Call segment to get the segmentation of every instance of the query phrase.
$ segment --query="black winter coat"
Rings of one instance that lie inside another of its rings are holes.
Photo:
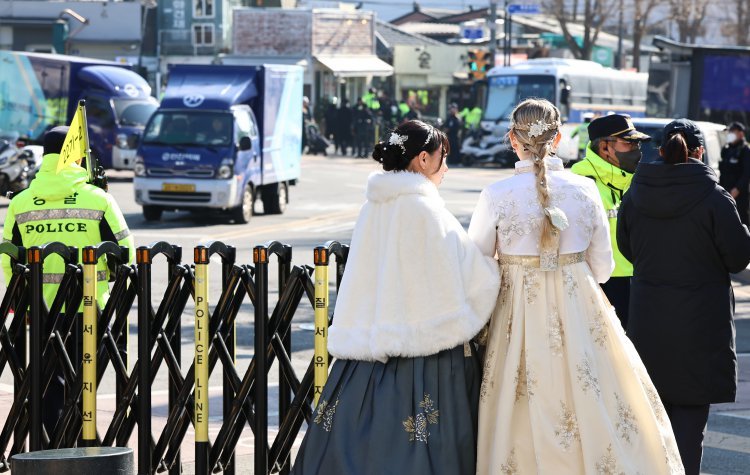
[[[713,170],[697,160],[674,165],[657,162],[639,165],[629,190],[624,196],[618,216],[617,241],[620,252],[634,264],[627,331],[664,402],[683,405],[697,405],[735,401],[737,382],[737,366],[735,349],[734,298],[729,274],[744,270],[750,261],[750,232],[740,221],[734,202],[728,193],[717,184],[718,180]]]

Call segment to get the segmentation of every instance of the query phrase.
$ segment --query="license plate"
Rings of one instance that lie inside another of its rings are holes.
[[[162,186],[162,191],[169,192],[195,192],[195,184],[184,184],[164,183]]]

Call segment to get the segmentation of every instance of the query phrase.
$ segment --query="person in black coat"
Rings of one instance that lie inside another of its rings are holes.
[[[750,205],[750,199],[748,188],[750,181],[750,146],[745,139],[745,126],[738,122],[734,122],[728,126],[727,143],[721,150],[721,159],[719,166],[721,186],[729,192],[735,200],[739,214],[743,224],[750,225],[749,209]]]
[[[744,270],[750,261],[750,232],[741,222],[733,199],[719,184],[715,172],[701,161],[704,145],[702,134],[693,122],[682,119],[668,124],[664,131],[664,142],[660,150],[661,161],[639,164],[630,188],[623,198],[618,216],[617,241],[620,252],[634,264],[627,332],[650,375],[669,416],[687,475],[697,475],[700,470],[703,442],[710,404],[734,401],[737,387],[737,362],[735,350],[734,298],[729,274]]]
[[[444,126],[444,130],[448,138],[450,146],[450,152],[447,158],[447,164],[456,164],[460,163],[460,145],[459,134],[462,128],[462,123],[460,118],[458,115],[458,105],[452,102],[449,107],[448,114]]]

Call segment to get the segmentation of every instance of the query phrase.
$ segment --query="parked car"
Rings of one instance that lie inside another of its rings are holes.
[[[664,127],[674,119],[662,118],[633,118],[632,120],[637,130],[651,136],[652,140],[643,144],[642,148],[643,156],[642,161],[645,163],[653,162],[659,158],[658,149],[662,144]],[[709,122],[696,121],[696,123],[701,130],[705,138],[705,143],[704,163],[710,166],[718,173],[718,168],[721,150],[726,141],[724,132],[725,125]]]

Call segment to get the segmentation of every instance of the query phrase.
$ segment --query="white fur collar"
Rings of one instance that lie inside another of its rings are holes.
[[[369,201],[376,202],[384,202],[392,200],[402,195],[419,194],[432,199],[436,199],[442,202],[437,187],[428,179],[423,174],[407,171],[400,171],[396,172],[376,172],[371,174],[368,179],[366,196]]]

